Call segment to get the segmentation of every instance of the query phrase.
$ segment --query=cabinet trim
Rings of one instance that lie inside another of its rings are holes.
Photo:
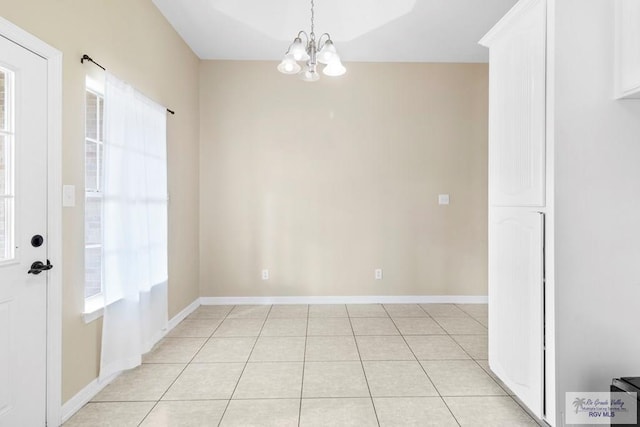
[[[525,12],[544,0],[520,0],[492,27],[478,43],[485,47],[489,47],[500,33],[511,26],[514,18],[517,15]]]
[[[629,67],[629,62],[627,59],[629,52],[622,51],[625,43],[625,37],[629,40],[637,40],[634,34],[625,36],[624,22],[623,15],[630,12],[624,7],[626,2],[630,0],[615,0],[614,13],[615,17],[614,28],[615,26],[614,47],[614,99],[636,99],[640,98],[640,70],[635,63],[638,74],[635,82],[631,82],[625,87],[624,77],[625,67]],[[640,48],[640,42],[636,41],[637,45],[633,48]],[[636,49],[631,49],[632,53]],[[631,0],[635,2],[639,0]]]

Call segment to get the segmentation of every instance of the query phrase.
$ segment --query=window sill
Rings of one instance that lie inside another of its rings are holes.
[[[84,321],[87,324],[92,322],[103,316],[104,308],[104,298],[102,294],[99,294],[92,297],[85,299],[85,306],[83,315]]]

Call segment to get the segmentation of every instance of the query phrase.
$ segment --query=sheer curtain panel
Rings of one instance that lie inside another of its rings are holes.
[[[103,323],[100,378],[103,379],[117,372],[139,366],[141,358],[161,337],[167,325],[167,180],[166,153],[166,109],[150,100],[129,85],[106,73],[105,88],[105,149],[103,221],[103,291],[105,302]]]

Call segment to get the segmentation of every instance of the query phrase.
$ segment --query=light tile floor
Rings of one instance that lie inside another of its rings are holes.
[[[487,361],[487,305],[424,304],[347,305],[202,306],[175,328],[144,358],[142,366],[122,374],[68,421],[64,426],[278,426],[516,426],[537,424],[519,405],[489,369]]]

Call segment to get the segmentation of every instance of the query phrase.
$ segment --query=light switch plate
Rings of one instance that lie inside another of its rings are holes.
[[[449,199],[449,194],[440,194],[439,193],[438,198],[439,205],[449,205],[450,197]]]
[[[73,185],[63,185],[63,199],[62,201],[63,207],[75,207],[76,203],[75,198],[75,186]]]

